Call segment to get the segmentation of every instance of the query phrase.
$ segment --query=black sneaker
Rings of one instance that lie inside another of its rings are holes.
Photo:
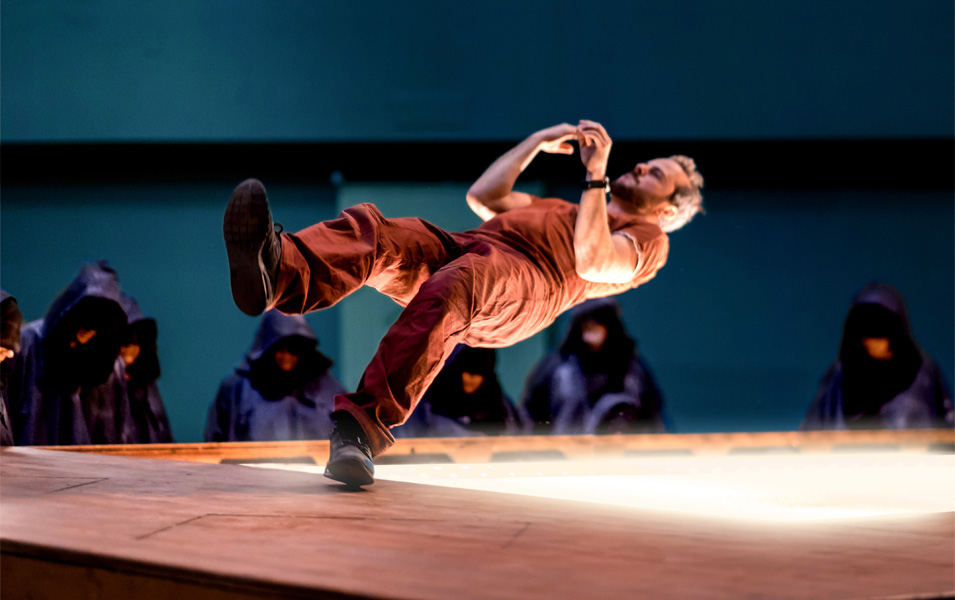
[[[372,458],[372,453],[366,434],[356,419],[346,411],[335,411],[332,415],[335,422],[335,427],[330,440],[330,456],[324,473],[325,477],[344,483],[349,486],[357,487],[374,484],[374,466]]]
[[[232,292],[235,303],[245,313],[252,316],[260,315],[273,299],[281,252],[281,242],[272,221],[265,189],[261,182],[255,179],[249,179],[239,184],[233,192],[224,216],[223,231],[229,260]]]

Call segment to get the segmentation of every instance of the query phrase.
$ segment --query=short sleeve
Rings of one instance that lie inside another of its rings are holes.
[[[613,232],[624,236],[631,240],[637,252],[638,260],[630,281],[632,288],[651,279],[666,262],[669,244],[667,235],[655,225],[642,223],[628,226]]]

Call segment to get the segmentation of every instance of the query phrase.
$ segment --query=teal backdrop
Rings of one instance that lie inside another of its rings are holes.
[[[954,4],[943,0],[804,0],[787,2],[684,0],[483,0],[475,3],[456,0],[174,0],[135,2],[120,0],[4,0],[0,9],[3,138],[8,141],[197,141],[514,139],[555,122],[588,118],[603,121],[619,139],[724,139],[920,137],[952,136]]]

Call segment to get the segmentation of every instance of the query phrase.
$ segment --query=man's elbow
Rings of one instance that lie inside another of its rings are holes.
[[[466,202],[473,212],[483,220],[486,221],[492,218],[496,215],[495,211],[489,207],[485,200],[479,195],[473,193],[470,189],[466,195]]]
[[[629,281],[632,276],[632,272],[619,268],[615,265],[591,261],[584,261],[578,260],[575,265],[576,273],[584,280],[596,283],[624,283]]]
[[[467,191],[466,196],[469,205],[474,206],[487,206],[493,203],[494,197],[492,191],[489,189],[479,181],[473,183]]]
[[[602,270],[595,265],[592,261],[585,261],[577,260],[575,267],[578,276],[585,280],[593,282],[603,282],[602,275]]]
[[[466,200],[468,204],[472,209],[476,206],[482,206],[483,204],[481,197],[477,191],[476,192],[473,186],[471,187],[466,194]]]

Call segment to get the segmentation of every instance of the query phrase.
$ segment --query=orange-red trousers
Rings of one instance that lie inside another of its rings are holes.
[[[282,257],[273,306],[284,313],[299,314],[330,307],[363,285],[374,288],[405,307],[395,324],[387,331],[355,392],[335,397],[335,410],[346,410],[360,422],[370,441],[375,456],[395,442],[388,428],[404,423],[458,342],[476,346],[506,346],[530,336],[549,324],[559,311],[554,304],[554,285],[534,261],[502,244],[496,244],[473,232],[448,233],[418,218],[386,219],[374,205],[362,204],[344,210],[338,218],[322,222],[294,234],[281,234]]]

